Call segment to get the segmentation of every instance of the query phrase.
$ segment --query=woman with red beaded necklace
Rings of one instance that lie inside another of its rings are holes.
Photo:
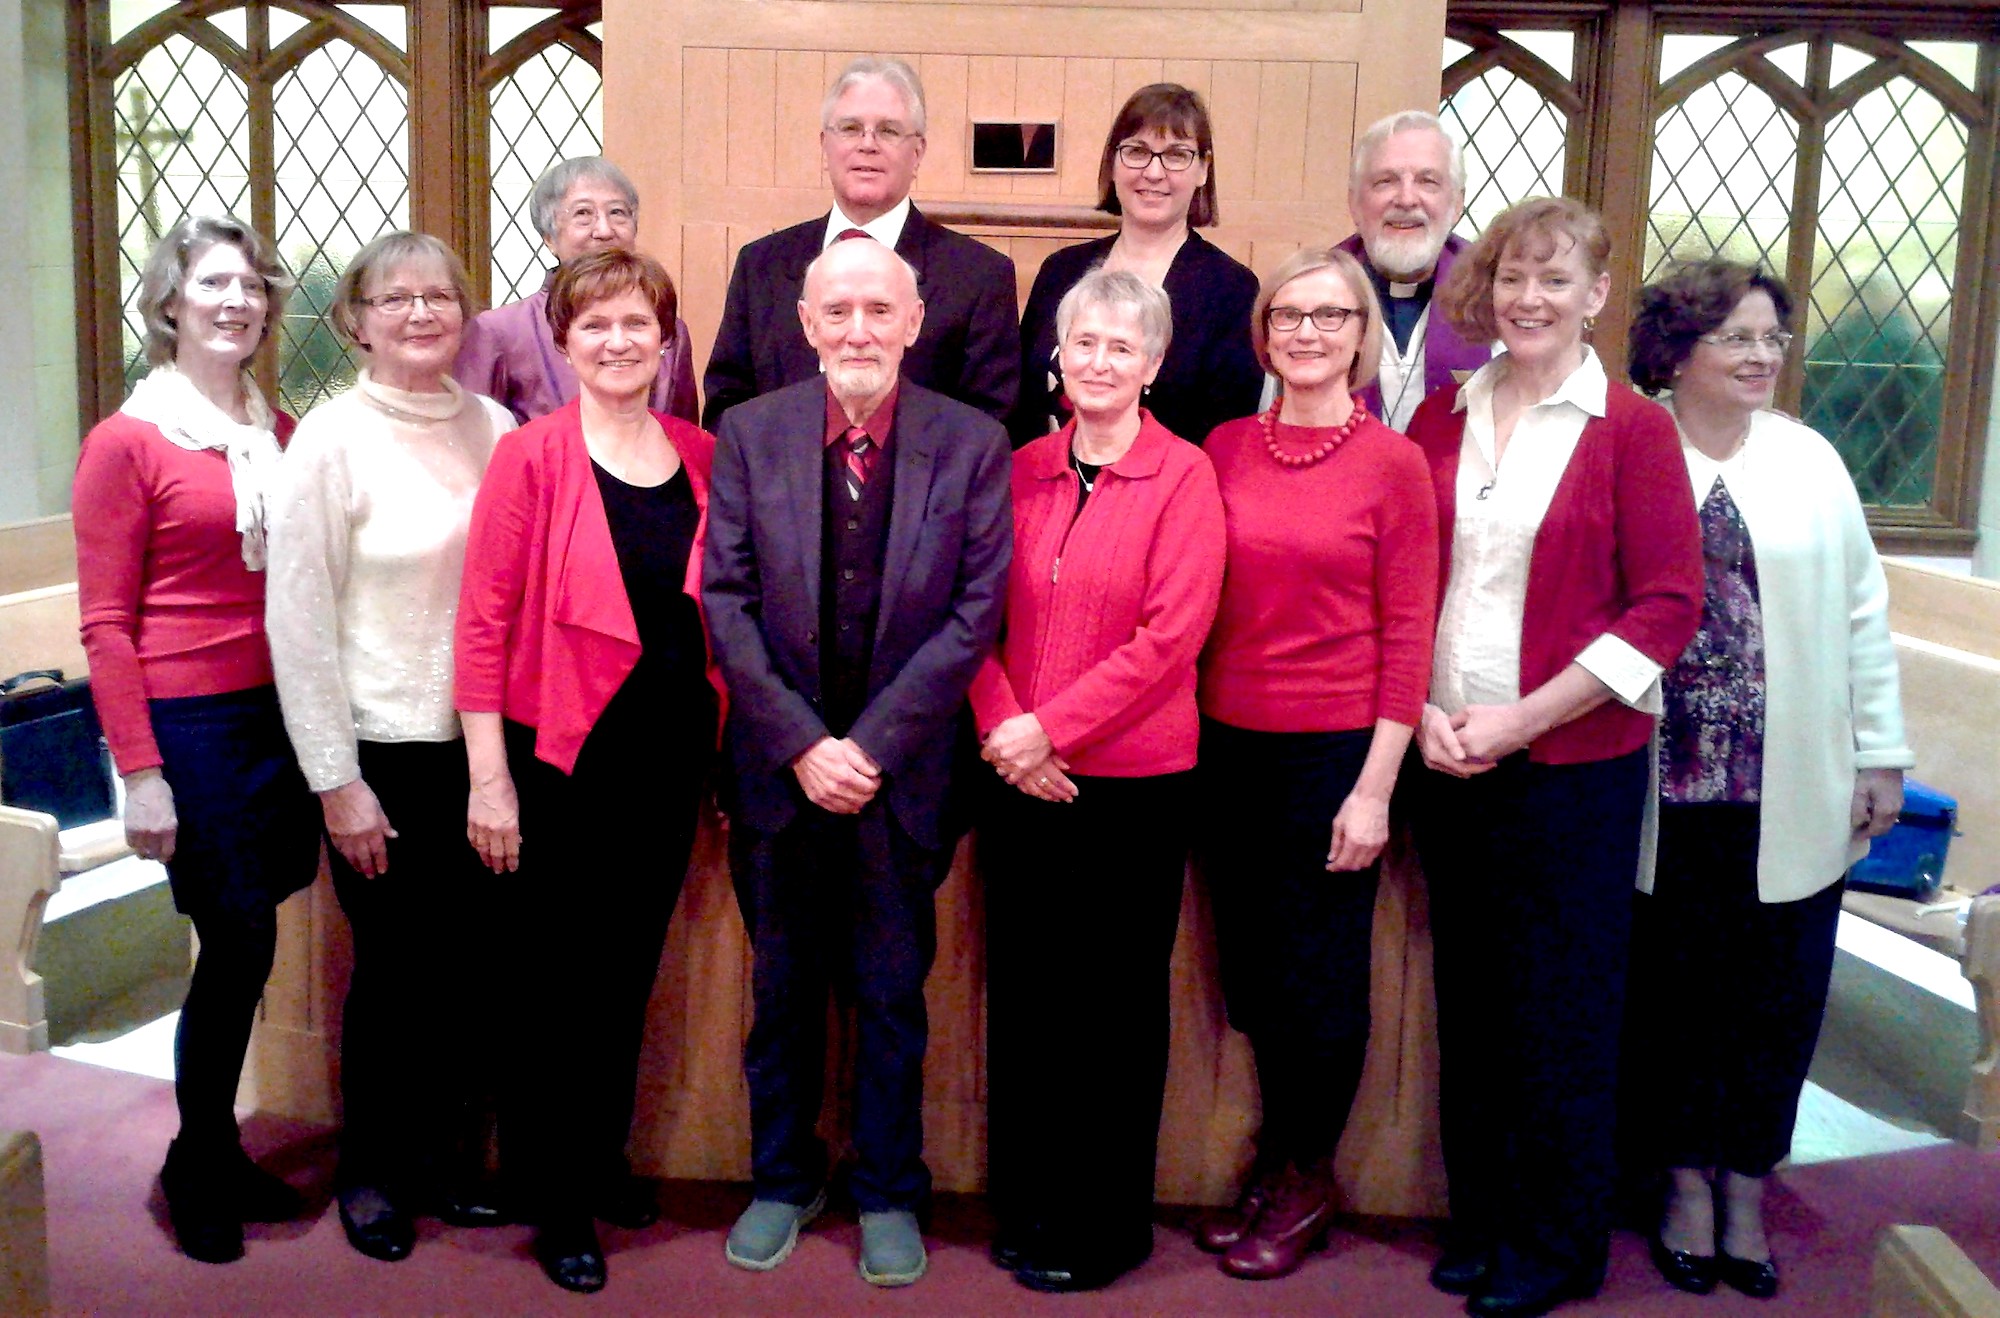
[[[1311,247],[1293,255],[1264,283],[1252,311],[1257,357],[1283,381],[1282,399],[1266,412],[1219,426],[1206,440],[1225,506],[1228,558],[1223,598],[1201,665],[1199,781],[1204,808],[1200,850],[1213,897],[1224,994],[1231,1024],[1251,1038],[1264,1110],[1256,1161],[1237,1207],[1200,1223],[1196,1236],[1229,1275],[1250,1279],[1286,1276],[1326,1237],[1335,1205],[1331,1162],[1363,1069],[1369,1026],[1370,948],[1379,856],[1388,837],[1388,801],[1424,702],[1430,670],[1437,560],[1436,513],[1426,465],[1417,447],[1372,417],[1353,392],[1369,384],[1380,356],[1381,317],[1370,282],[1353,255]]]

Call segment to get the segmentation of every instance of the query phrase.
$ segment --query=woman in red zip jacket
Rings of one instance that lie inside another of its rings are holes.
[[[981,856],[987,896],[990,1197],[999,1219],[993,1258],[1031,1289],[1062,1292],[1106,1286],[1150,1254],[1152,1189],[1169,1038],[1169,967],[1183,885],[1198,734],[1195,664],[1218,604],[1225,551],[1222,506],[1212,466],[1199,449],[1166,431],[1139,405],[1172,335],[1167,295],[1134,274],[1096,270],[1068,292],[1056,314],[1064,378],[1076,411],[1071,423],[1016,452],[1012,480],[1015,538],[1003,639],[970,691],[985,758],[998,773],[982,824]]]
[[[555,1284],[577,1292],[602,1289],[607,1270],[593,1219],[639,1228],[658,1220],[652,1186],[632,1176],[625,1160],[648,999],[695,836],[698,806],[716,743],[722,697],[698,604],[713,438],[689,423],[648,409],[648,394],[677,299],[665,270],[648,256],[608,249],[565,263],[552,286],[548,307],[555,341],[578,373],[579,398],[499,440],[473,510],[456,632],[456,701],[464,726],[470,772],[468,836],[496,874],[514,874],[512,897],[523,957],[543,973],[522,1000],[526,1036],[559,1046],[559,1058],[532,1056],[519,1093],[537,1259]],[[581,901],[589,917],[565,909]]]

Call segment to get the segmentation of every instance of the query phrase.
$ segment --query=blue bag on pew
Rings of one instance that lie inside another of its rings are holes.
[[[1896,824],[1885,834],[1875,839],[1868,854],[1851,868],[1847,876],[1848,887],[1858,890],[1916,899],[1930,899],[1942,884],[1949,842],[1956,833],[1957,799],[1915,780],[1905,778],[1903,805]]]

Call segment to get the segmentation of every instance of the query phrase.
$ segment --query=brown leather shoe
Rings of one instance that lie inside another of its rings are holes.
[[[1210,1253],[1223,1253],[1241,1241],[1254,1225],[1268,1202],[1273,1182],[1272,1178],[1253,1169],[1236,1204],[1232,1207],[1208,1214],[1197,1222],[1194,1231],[1195,1241],[1201,1249]]]
[[[1219,1264],[1224,1272],[1239,1279],[1264,1280],[1285,1277],[1296,1271],[1310,1252],[1324,1244],[1335,1212],[1332,1182],[1328,1168],[1316,1167],[1308,1169],[1288,1169],[1277,1181],[1261,1215],[1240,1241],[1225,1252]]]

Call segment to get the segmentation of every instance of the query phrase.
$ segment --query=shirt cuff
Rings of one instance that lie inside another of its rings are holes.
[[[1664,711],[1659,682],[1663,668],[1624,640],[1606,632],[1595,639],[1578,656],[1576,662],[1605,684],[1619,701],[1640,712],[1658,716]]]

